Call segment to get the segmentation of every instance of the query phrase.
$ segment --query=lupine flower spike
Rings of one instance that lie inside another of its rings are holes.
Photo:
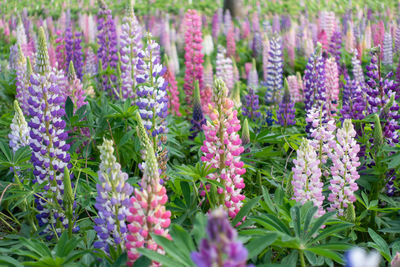
[[[206,125],[206,120],[203,115],[201,103],[199,88],[198,82],[195,83],[195,88],[193,98],[193,114],[191,122],[192,126],[190,129],[191,134],[190,138],[193,139],[197,136],[198,133],[202,131],[202,128],[205,123]]]
[[[295,114],[294,101],[291,100],[291,98],[288,86],[287,80],[285,80],[285,87],[284,94],[282,98],[282,101],[280,102],[278,112],[277,111],[278,122],[280,125],[285,127],[288,126],[296,124],[295,119]]]
[[[234,102],[227,97],[227,89],[224,83],[221,79],[216,79],[214,90],[214,102],[216,106],[210,117],[211,119],[203,128],[206,138],[201,149],[204,154],[201,159],[204,163],[216,169],[216,172],[209,174],[207,178],[223,183],[227,190],[218,187],[217,192],[219,196],[219,204],[224,205],[227,210],[230,218],[234,218],[241,208],[244,197],[241,192],[245,185],[242,176],[247,170],[243,168],[244,164],[240,159],[240,155],[244,149],[241,145],[241,139],[237,132],[241,129],[240,122],[237,118],[237,111],[233,109]],[[205,185],[207,191],[211,185]],[[203,191],[201,196],[205,196],[205,191]]]
[[[127,237],[128,266],[131,266],[141,256],[136,249],[144,247],[164,255],[163,249],[152,239],[151,234],[159,235],[170,238],[167,228],[169,228],[171,212],[165,209],[165,205],[168,200],[165,187],[160,184],[159,169],[152,146],[140,117],[141,116],[137,116],[138,126],[138,133],[145,148],[146,152],[146,162],[141,183],[141,189],[135,189],[134,195],[131,199],[132,206],[129,208],[130,214],[127,219],[130,224],[128,225],[129,233]],[[156,262],[152,262],[152,266],[161,266]]]
[[[222,208],[218,208],[210,213],[206,230],[207,234],[207,238],[202,240],[199,248],[199,252],[192,252],[191,257],[197,267],[216,266],[223,267],[221,266],[238,267],[250,267],[250,265],[246,265],[248,252],[241,242],[237,240],[237,234],[235,229],[230,225],[227,214]]]
[[[11,130],[11,132],[8,136],[10,140],[9,143],[11,149],[15,152],[20,148],[29,145],[29,134],[30,130],[20,107],[17,100],[14,101],[14,106],[15,114],[13,118],[12,122],[10,126]]]
[[[31,119],[28,125],[30,126],[30,145],[32,149],[32,155],[31,159],[34,167],[33,173],[35,177],[34,183],[44,184],[44,191],[36,201],[38,213],[37,217],[39,222],[39,226],[45,226],[44,231],[49,239],[53,237],[53,231],[59,235],[63,226],[67,228],[68,224],[63,212],[63,173],[65,167],[69,166],[70,156],[68,152],[70,145],[66,143],[68,135],[64,130],[66,123],[60,118],[66,113],[62,107],[63,96],[60,91],[57,78],[55,74],[55,70],[50,68],[45,34],[43,28],[40,28],[39,35],[37,56],[35,70],[30,79],[31,85],[29,89],[30,97],[28,102],[30,106],[29,111]]]
[[[98,241],[94,242],[94,247],[98,249],[103,249],[110,254],[110,248],[119,251],[125,248],[126,237],[128,230],[125,220],[129,214],[129,209],[131,206],[130,199],[133,189],[131,185],[127,183],[128,175],[121,171],[121,165],[116,160],[114,153],[113,142],[104,138],[103,143],[100,147],[99,145],[101,163],[98,171],[99,183],[96,184],[97,192],[96,202],[95,206],[98,212],[98,216],[95,220],[96,225],[94,228],[97,233]]]

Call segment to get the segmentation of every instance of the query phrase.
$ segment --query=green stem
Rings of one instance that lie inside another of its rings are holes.
[[[299,250],[300,259],[301,267],[306,267],[306,265],[304,255],[303,250]]]

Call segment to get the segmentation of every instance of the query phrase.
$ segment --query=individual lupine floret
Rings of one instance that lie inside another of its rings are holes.
[[[391,33],[388,31],[386,31],[384,35],[383,48],[383,58],[382,63],[385,65],[389,65],[390,67],[393,63],[393,43]]]
[[[322,205],[325,198],[322,193],[323,184],[321,180],[322,173],[320,167],[320,161],[317,156],[315,148],[311,145],[311,141],[304,138],[297,152],[297,158],[293,160],[295,166],[292,168],[293,174],[292,184],[294,193],[293,199],[303,204],[308,201],[312,201],[314,205],[318,208],[317,216],[322,216],[325,212]]]
[[[199,252],[191,252],[191,258],[197,267],[215,266],[238,267],[246,267],[246,264],[248,252],[241,242],[237,240],[237,234],[235,229],[230,224],[226,213],[222,208],[218,208],[210,213],[209,216],[206,230],[207,234],[207,238],[203,239],[200,244]]]
[[[219,44],[218,49],[216,61],[216,77],[222,79],[226,85],[230,92],[233,89],[234,85],[233,64],[231,59],[225,56],[226,52],[225,48]]]
[[[134,195],[131,199],[130,215],[127,218],[129,223],[128,227],[129,233],[128,232],[126,247],[128,255],[128,266],[131,266],[140,256],[137,248],[146,248],[164,254],[163,248],[159,246],[152,238],[150,234],[160,235],[165,237],[170,238],[167,228],[169,228],[171,212],[165,209],[165,205],[168,200],[165,187],[160,184],[161,180],[159,174],[159,169],[152,146],[142,122],[140,116],[137,116],[138,126],[138,133],[145,148],[146,154],[146,162],[141,182],[141,189],[134,189]],[[151,266],[160,266],[158,262],[153,262]]]
[[[191,136],[189,138],[194,139],[197,135],[198,133],[202,131],[202,128],[205,123],[206,125],[206,120],[204,117],[201,104],[200,93],[198,83],[197,81],[195,84],[195,89],[193,97],[193,113],[191,122],[192,126],[190,129]]]
[[[126,223],[126,218],[130,215],[129,210],[131,206],[130,197],[133,191],[133,187],[127,182],[128,176],[126,173],[121,171],[121,166],[116,160],[114,154],[113,141],[104,139],[102,145],[98,147],[100,152],[100,159],[101,161],[98,173],[99,181],[96,186],[97,190],[96,202],[95,207],[97,210],[98,217],[94,219],[96,224],[94,228],[96,230],[98,239],[94,244],[95,249],[103,249],[110,254],[110,247],[116,251],[120,250],[125,248],[126,237],[128,233],[128,229]]]
[[[321,46],[322,45],[318,45],[315,51],[310,57],[305,69],[304,76],[304,91],[303,89],[305,105],[306,110],[310,110],[313,106],[325,101],[326,99],[326,84],[325,65],[325,61],[322,55]]]
[[[218,188],[217,192],[220,197],[218,205],[224,205],[228,212],[229,217],[234,218],[239,211],[243,203],[245,197],[241,192],[245,185],[242,176],[247,170],[243,168],[244,164],[240,159],[240,155],[244,149],[241,145],[241,139],[237,132],[241,129],[240,122],[237,117],[237,110],[233,110],[234,102],[227,97],[227,89],[224,83],[221,79],[216,79],[214,89],[214,96],[215,110],[210,114],[211,122],[207,121],[207,125],[202,125],[206,138],[201,149],[203,153],[201,160],[211,167],[216,169],[216,171],[208,175],[207,179],[215,180],[223,184],[226,189]],[[205,190],[201,194],[205,196]]]
[[[293,125],[296,123],[295,118],[295,112],[294,103],[291,99],[290,93],[288,87],[287,81],[285,79],[285,87],[284,94],[281,101],[279,105],[279,108],[277,114],[278,119],[278,123],[282,126],[286,127],[287,126]]]
[[[281,37],[277,36],[273,36],[270,41],[270,45],[268,61],[268,76],[266,80],[266,84],[267,90],[265,95],[265,99],[266,103],[278,103],[281,97],[283,85],[283,67],[282,50]]]
[[[359,175],[357,169],[360,165],[359,159],[357,155],[360,150],[360,147],[355,140],[356,132],[350,119],[346,119],[343,123],[343,127],[337,130],[336,137],[337,142],[331,142],[330,147],[331,145],[332,152],[328,157],[333,161],[330,170],[331,176],[329,188],[331,192],[328,197],[330,204],[328,211],[337,210],[339,216],[343,216],[346,209],[356,201],[355,193],[358,189],[356,181],[360,176]]]
[[[159,46],[155,41],[151,39],[150,33],[147,38],[147,47],[143,50],[139,50],[138,57],[139,57],[137,67],[139,71],[136,80],[138,84],[136,95],[136,104],[139,108],[139,112],[152,143],[153,148],[159,160],[159,165],[162,169],[166,163],[158,157],[166,153],[163,144],[165,144],[167,131],[166,119],[168,108],[167,82],[163,76],[166,70],[166,68],[161,65]],[[165,174],[164,170],[162,176]]]
[[[118,62],[117,50],[117,38],[116,27],[112,15],[111,10],[107,6],[104,0],[99,0],[100,7],[97,18],[97,36],[99,47],[97,52],[98,58],[98,65],[99,69],[103,70],[107,70],[107,68],[114,70],[116,70]],[[111,94],[113,93],[117,95],[116,92],[119,90],[115,89],[117,78],[114,74],[110,75],[106,74],[101,77],[103,90],[107,91]]]
[[[327,115],[330,116],[334,116],[337,112],[337,107],[339,99],[339,76],[338,67],[336,63],[335,58],[332,57],[328,59],[327,58],[325,66],[326,80],[326,103]]]
[[[186,65],[184,83],[183,87],[185,92],[185,96],[186,102],[190,105],[194,89],[195,81],[199,82],[200,91],[203,87],[203,63],[202,44],[201,19],[196,10],[188,10],[185,16],[185,24],[186,28],[185,35],[185,67]]]
[[[121,83],[122,98],[125,99],[134,97],[135,89],[136,85],[137,67],[138,58],[137,56],[139,49],[142,49],[142,30],[136,17],[134,13],[133,4],[131,1],[128,14],[124,17],[122,26],[121,27],[120,45],[121,71]]]
[[[10,140],[9,139],[9,144],[14,153],[15,152],[20,148],[29,145],[29,139],[30,139],[29,135],[30,129],[27,123],[20,107],[17,100],[14,101],[14,106],[15,114],[12,120],[12,122],[10,126],[11,130],[11,132],[8,136]]]
[[[40,227],[44,226],[44,233],[47,234],[47,238],[53,238],[53,233],[60,234],[63,226],[67,228],[68,224],[63,211],[63,173],[65,167],[70,167],[70,156],[68,152],[70,145],[65,142],[69,134],[64,130],[66,123],[61,119],[65,112],[62,106],[64,98],[59,87],[55,69],[50,68],[45,34],[43,28],[40,28],[39,35],[37,57],[35,67],[35,71],[30,78],[31,85],[29,88],[30,97],[28,102],[31,119],[28,124],[30,128],[30,145],[32,149],[32,155],[31,160],[34,167],[33,173],[35,177],[32,183],[44,184],[44,192],[35,201],[38,212],[37,217]]]

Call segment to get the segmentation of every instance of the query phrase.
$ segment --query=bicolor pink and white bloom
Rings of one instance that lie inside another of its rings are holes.
[[[301,82],[298,81],[298,77],[295,75],[289,75],[287,78],[289,89],[290,95],[294,102],[299,102],[303,101],[303,97],[302,93]]]
[[[140,257],[140,253],[136,250],[139,248],[146,248],[164,255],[164,250],[151,238],[150,234],[160,235],[170,239],[167,228],[169,228],[171,212],[165,209],[165,205],[168,200],[165,187],[160,184],[159,167],[151,144],[139,115],[136,116],[139,122],[138,131],[140,136],[146,148],[146,162],[141,183],[141,189],[135,189],[134,195],[131,199],[130,215],[128,215],[127,219],[129,223],[128,228],[129,232],[127,236],[126,246],[128,255],[128,266],[132,266],[135,261]],[[153,261],[151,266],[161,266],[161,264]]]
[[[230,218],[234,218],[239,211],[243,204],[244,196],[241,191],[245,186],[242,176],[246,171],[243,161],[240,160],[240,155],[244,150],[241,139],[238,133],[241,127],[240,122],[237,117],[237,110],[234,110],[234,104],[232,100],[227,97],[227,89],[225,83],[220,79],[216,79],[214,89],[214,97],[215,108],[210,116],[211,120],[206,123],[203,127],[206,138],[201,149],[203,153],[201,160],[209,166],[216,169],[216,171],[208,175],[207,179],[218,181],[226,187],[226,190],[220,187],[217,189],[217,193],[221,195],[219,204],[224,206],[227,210]],[[205,191],[203,191],[201,196],[205,196]],[[206,185],[207,191],[210,185]]]
[[[344,212],[348,205],[356,201],[355,192],[359,189],[356,180],[360,178],[357,169],[361,164],[357,155],[360,150],[360,147],[355,140],[356,132],[350,119],[346,119],[343,124],[343,127],[337,130],[336,138],[338,142],[332,142],[331,145],[332,152],[329,157],[332,161],[332,165],[330,169],[331,176],[329,189],[331,190],[328,199],[330,203],[329,211],[337,210],[339,216],[343,216]]]

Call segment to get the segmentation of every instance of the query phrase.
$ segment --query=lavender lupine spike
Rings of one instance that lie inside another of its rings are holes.
[[[23,52],[19,44],[18,46],[18,50],[19,50],[17,62],[16,67],[16,98],[22,105],[26,107],[27,103],[28,89],[26,86],[30,76],[27,76],[27,63],[26,59],[23,54]],[[25,111],[25,114],[27,114],[27,107]]]
[[[400,26],[398,26],[396,27],[395,36],[395,48],[394,52],[397,53],[400,51]]]
[[[116,27],[112,15],[111,10],[107,6],[104,0],[99,0],[100,9],[98,13],[98,17],[97,22],[98,23],[97,30],[98,32],[97,36],[98,42],[100,46],[97,52],[98,58],[98,67],[105,71],[108,68],[115,69],[117,68],[118,60],[117,51],[118,53],[117,44],[117,40]],[[102,80],[102,84],[103,90],[107,91],[111,94],[113,92],[112,89],[114,89],[114,95],[116,90],[115,85],[117,79],[115,75],[103,75]]]
[[[131,205],[130,201],[130,197],[133,191],[133,187],[127,182],[128,178],[127,174],[121,171],[121,165],[116,160],[114,153],[113,142],[110,140],[104,139],[103,144],[99,146],[101,163],[98,171],[99,183],[96,184],[97,190],[96,202],[95,207],[98,212],[98,216],[95,220],[96,225],[94,228],[97,233],[98,240],[94,244],[95,249],[103,249],[109,254],[109,247],[124,249],[127,233],[128,231],[126,223],[126,219],[129,214],[129,209]]]
[[[266,81],[267,92],[266,90],[265,99],[266,103],[278,103],[281,97],[282,90],[283,86],[283,66],[281,37],[277,36],[273,36],[270,41],[270,45],[268,61],[268,76]]]
[[[360,150],[360,147],[355,140],[356,132],[350,119],[346,119],[343,124],[343,127],[337,131],[336,136],[337,142],[332,142],[329,144],[332,150],[332,154],[329,156],[332,161],[332,165],[330,169],[331,176],[329,189],[331,190],[328,199],[330,202],[330,206],[327,211],[337,210],[339,216],[343,216],[346,208],[357,200],[354,193],[358,190],[356,180],[360,177],[357,170],[360,165],[359,159],[357,155]]]
[[[386,31],[384,36],[383,47],[383,58],[382,63],[385,65],[389,65],[389,66],[393,65],[393,43],[391,33],[388,31]]]
[[[64,167],[72,167],[69,163],[70,157],[68,152],[70,145],[65,142],[68,136],[64,129],[67,124],[61,119],[65,112],[62,106],[64,99],[59,88],[55,70],[50,68],[45,34],[43,28],[39,28],[39,34],[38,47],[35,70],[30,79],[31,85],[29,89],[30,96],[29,101],[29,111],[31,118],[29,123],[30,131],[30,145],[32,149],[32,155],[31,160],[34,167],[33,173],[35,177],[32,183],[44,184],[44,191],[41,197],[35,200],[38,212],[37,217],[40,227],[45,226],[44,232],[50,240],[53,236],[53,231],[60,235],[62,227],[68,227],[68,222],[65,218],[63,207],[63,193],[64,189],[63,180]]]
[[[13,118],[12,122],[10,126],[11,130],[11,132],[8,136],[10,140],[9,139],[9,144],[13,151],[15,152],[20,148],[29,145],[29,135],[30,129],[27,123],[20,107],[17,100],[14,101],[14,106],[15,114]]]
[[[218,47],[218,51],[216,61],[216,78],[220,78],[224,81],[226,85],[230,92],[233,89],[234,85],[233,64],[231,59],[225,56],[226,55],[226,51],[224,47],[220,45]]]
[[[242,109],[242,115],[246,117],[253,121],[254,121],[260,118],[261,114],[259,110],[259,98],[258,96],[252,88],[250,88],[248,93],[245,97],[245,101],[243,106]]]
[[[304,91],[303,89],[305,105],[306,110],[310,110],[313,105],[318,105],[321,101],[325,101],[326,86],[325,83],[325,61],[322,56],[321,45],[319,44],[314,52],[310,57],[308,62],[304,74]]]
[[[207,239],[203,239],[200,244],[199,252],[192,252],[191,257],[197,267],[215,266],[238,267],[250,267],[250,265],[246,265],[248,252],[241,242],[237,240],[237,234],[235,229],[230,224],[225,211],[221,208],[213,211],[209,215],[206,233],[207,231]]]
[[[252,69],[250,71],[248,77],[247,85],[248,87],[253,89],[257,91],[258,87],[259,87],[258,78],[258,74],[257,72],[255,59],[253,59]]]
[[[85,68],[85,74],[89,75],[91,77],[96,75],[97,74],[97,70],[96,63],[97,65],[97,60],[96,56],[91,47],[89,47],[87,51],[86,60],[84,70]]]
[[[291,99],[291,98],[288,86],[287,80],[285,80],[285,87],[284,94],[281,101],[279,105],[279,108],[277,114],[278,119],[278,123],[282,126],[287,127],[285,126],[295,125],[296,121],[295,120],[295,112],[294,103]]]
[[[317,156],[316,150],[310,143],[311,141],[304,138],[297,152],[297,158],[293,161],[295,165],[292,170],[294,174],[293,173],[292,187],[293,185],[294,194],[293,199],[303,204],[308,201],[312,201],[314,205],[318,208],[317,216],[322,216],[325,212],[322,206],[323,202],[325,198],[322,193],[323,184],[321,180],[322,173],[319,167],[320,161]]]
[[[332,57],[328,59],[327,58],[325,66],[326,78],[326,107],[328,114],[328,116],[332,117],[333,116],[337,113],[337,107],[339,100],[339,74],[338,67],[336,63],[335,58]]]
[[[355,79],[359,84],[362,87],[366,86],[365,85],[365,80],[363,72],[361,65],[361,63],[357,57],[358,55],[358,53],[356,49],[354,49],[353,52],[352,62],[353,70],[353,74]]]
[[[133,4],[131,0],[129,10],[129,14],[123,19],[123,23],[121,27],[122,31],[120,38],[121,72],[121,76],[122,84],[121,88],[122,94],[123,99],[134,97],[134,90],[136,85],[136,81],[137,69],[136,69],[138,58],[137,56],[139,49],[142,49],[142,39],[141,28],[136,17],[134,13]]]
[[[163,170],[162,177],[165,173],[166,164],[164,156],[166,157],[166,151],[162,144],[166,142],[166,136],[167,130],[166,119],[168,108],[167,82],[163,76],[166,70],[166,68],[162,66],[159,53],[160,46],[152,39],[150,33],[147,37],[147,47],[143,50],[139,50],[138,55],[138,61],[137,68],[139,72],[136,77],[137,84],[138,82],[136,104],[138,106],[140,115],[144,125],[152,142],[153,148],[158,158],[159,167]]]

